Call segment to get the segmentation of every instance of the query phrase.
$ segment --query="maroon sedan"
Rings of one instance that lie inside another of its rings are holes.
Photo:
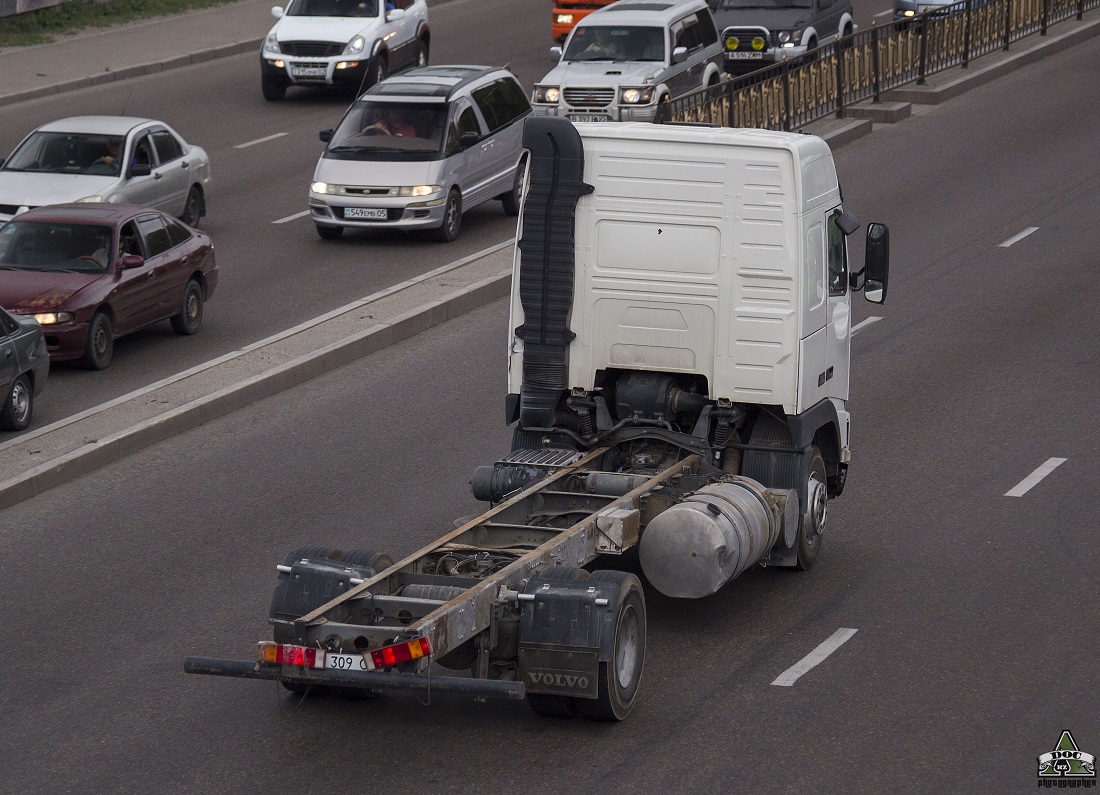
[[[13,314],[32,315],[42,327],[51,360],[79,359],[87,369],[103,369],[111,362],[114,339],[167,318],[176,334],[193,335],[201,326],[204,304],[214,292],[219,277],[210,237],[159,211],[129,205],[80,203],[42,207],[23,213],[0,228],[0,303]]]

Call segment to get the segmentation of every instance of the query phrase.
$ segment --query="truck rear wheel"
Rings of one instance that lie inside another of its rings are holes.
[[[610,659],[599,664],[598,699],[572,699],[578,715],[592,720],[619,721],[626,719],[636,703],[644,664],[646,633],[646,610],[643,590],[638,577],[627,572],[600,570],[590,574],[589,581],[617,582],[619,586]]]

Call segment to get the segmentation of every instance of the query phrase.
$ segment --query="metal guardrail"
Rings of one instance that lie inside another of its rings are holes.
[[[863,100],[879,101],[883,92],[913,82],[921,84],[927,76],[957,66],[966,67],[971,60],[997,50],[1008,50],[1011,43],[1036,33],[1045,35],[1049,26],[1073,17],[1080,21],[1085,11],[1100,7],[1100,0],[963,0],[952,5],[850,35],[798,57],[718,85],[694,91],[660,106],[655,121],[703,122],[728,127],[764,128],[791,131],[832,114],[842,118],[845,108]]]

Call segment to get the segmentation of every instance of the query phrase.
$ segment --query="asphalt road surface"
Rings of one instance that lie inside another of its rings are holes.
[[[208,305],[202,333],[188,339],[175,336],[166,321],[119,341],[111,367],[104,373],[87,373],[71,362],[53,367],[50,386],[37,403],[34,428],[45,425],[261,339],[367,295],[513,237],[516,219],[506,217],[495,200],[465,214],[460,240],[445,246],[418,235],[395,232],[353,232],[338,242],[319,240],[308,217],[278,222],[304,212],[309,182],[322,147],[317,131],[338,124],[350,98],[340,92],[292,88],[285,102],[264,102],[260,93],[257,54],[250,53],[175,70],[0,108],[0,153],[9,153],[29,131],[46,122],[72,115],[125,114],[165,120],[190,142],[203,146],[212,158],[213,186],[203,227],[214,239],[221,275],[217,293]],[[453,0],[431,5],[432,63],[509,64],[527,89],[551,69],[548,3],[532,13],[518,11],[514,0]],[[266,13],[256,18],[256,35],[261,37],[274,21]],[[869,24],[870,11],[857,14],[862,24]]]
[[[524,705],[439,699],[428,708],[403,695],[367,702],[293,698],[272,684],[185,676],[180,666],[188,653],[248,659],[268,631],[265,621],[276,564],[289,549],[315,541],[405,555],[449,530],[452,518],[477,509],[466,484],[473,468],[506,452],[510,433],[503,425],[505,303],[498,302],[409,341],[0,512],[0,594],[6,609],[7,686],[1,692],[3,789],[15,792],[789,792],[1024,792],[1036,787],[1036,761],[1069,729],[1084,752],[1100,754],[1097,671],[1100,606],[1096,536],[1097,374],[1096,313],[1100,168],[1095,157],[1100,41],[1094,39],[839,150],[838,165],[848,206],[859,218],[891,224],[893,276],[885,308],[859,302],[853,352],[853,464],[847,492],[832,505],[823,555],[808,574],[755,568],[710,599],[679,603],[648,589],[649,641],[640,702],[629,720],[616,726],[539,718]],[[840,629],[856,630],[848,641],[787,688],[772,683]],[[248,207],[222,195],[216,223],[247,230]],[[351,271],[353,255],[376,247],[354,244],[316,268]],[[1052,458],[1066,460],[1018,497],[1030,474]],[[299,229],[285,245],[320,246]],[[279,277],[256,288],[274,297]]]

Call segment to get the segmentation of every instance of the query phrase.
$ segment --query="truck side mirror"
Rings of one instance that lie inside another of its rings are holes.
[[[322,142],[327,143],[331,141],[333,137],[334,132],[334,128],[328,128],[318,131],[319,138]]]
[[[889,231],[886,225],[879,223],[869,223],[867,232],[864,273],[865,277],[864,291],[866,300],[880,304],[884,303],[887,294],[889,265]]]
[[[682,46],[676,46],[672,52],[672,63],[677,64],[682,63],[687,57],[688,52],[686,47]]]

